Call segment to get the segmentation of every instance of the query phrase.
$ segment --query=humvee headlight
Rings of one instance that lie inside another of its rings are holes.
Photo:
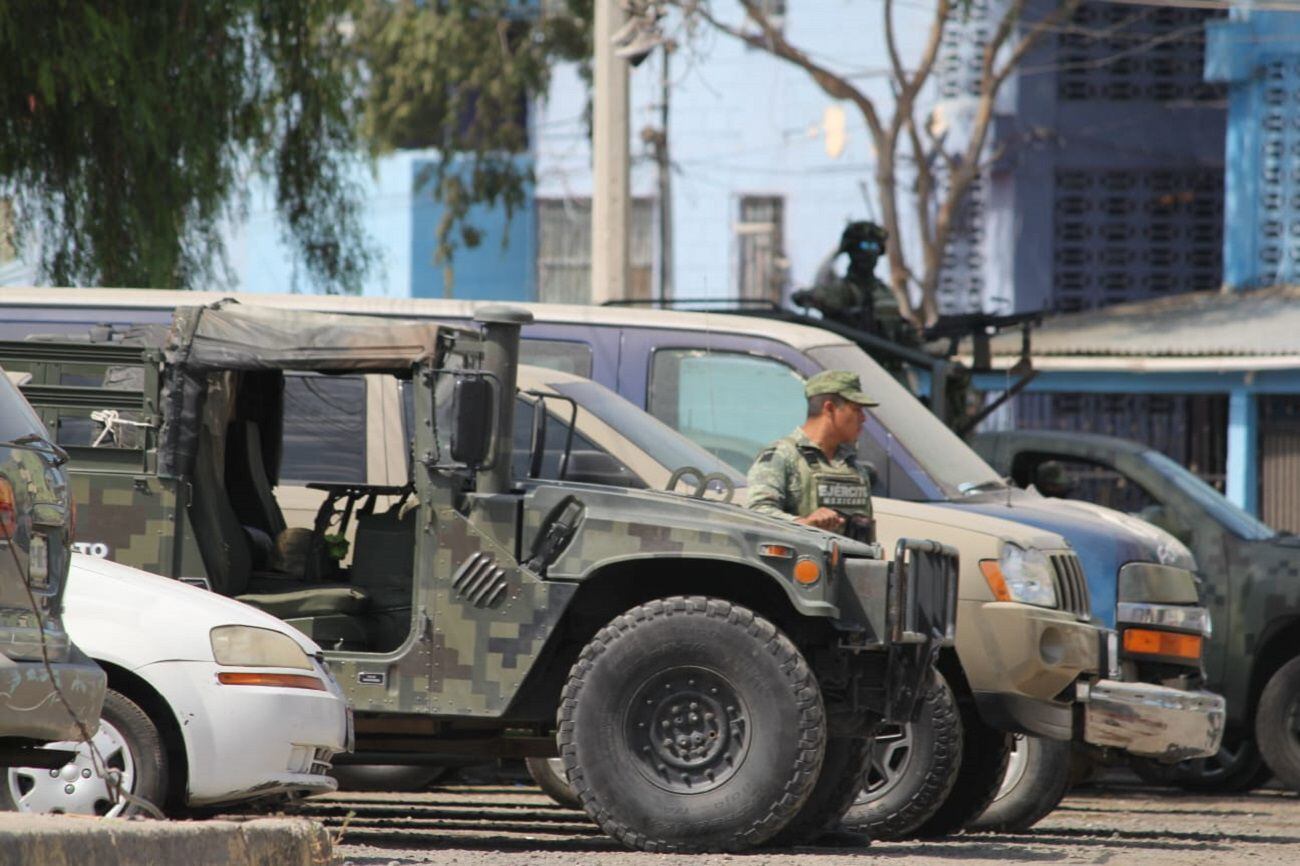
[[[1014,601],[1046,607],[1057,607],[1054,574],[1046,556],[1039,550],[1026,550],[1016,545],[1008,543],[1003,545],[998,560],[981,560],[980,569],[995,597],[1000,601]]]
[[[313,669],[311,659],[299,645],[285,634],[269,629],[238,625],[214,627],[209,634],[215,661],[220,665],[244,667],[265,667]]]

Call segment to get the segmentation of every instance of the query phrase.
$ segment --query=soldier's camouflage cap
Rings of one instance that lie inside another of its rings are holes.
[[[805,383],[805,397],[810,398],[820,395],[836,395],[848,401],[865,406],[875,406],[879,404],[862,391],[858,375],[844,370],[826,370],[811,376]]]

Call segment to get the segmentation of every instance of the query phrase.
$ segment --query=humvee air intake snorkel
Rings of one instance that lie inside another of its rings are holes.
[[[488,465],[478,476],[478,491],[482,494],[491,495],[509,491],[512,485],[510,452],[512,441],[513,420],[521,328],[534,320],[531,312],[504,306],[491,306],[480,309],[475,315],[474,320],[483,325],[484,338],[482,370],[498,384],[496,416]]]

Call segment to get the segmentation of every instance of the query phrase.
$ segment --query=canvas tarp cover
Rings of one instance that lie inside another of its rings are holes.
[[[163,404],[165,408],[160,440],[159,473],[173,477],[188,473],[195,455],[209,374],[221,371],[292,370],[331,373],[406,372],[416,363],[434,357],[442,332],[473,333],[432,322],[312,312],[245,307],[235,304],[177,309],[164,346]]]

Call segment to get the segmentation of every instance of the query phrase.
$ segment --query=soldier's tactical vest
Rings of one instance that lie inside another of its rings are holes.
[[[831,508],[848,516],[858,515],[867,518],[872,516],[869,484],[853,466],[833,467],[824,460],[819,449],[800,447],[798,451],[803,460],[799,464],[800,490],[799,515],[807,515],[821,507]]]

